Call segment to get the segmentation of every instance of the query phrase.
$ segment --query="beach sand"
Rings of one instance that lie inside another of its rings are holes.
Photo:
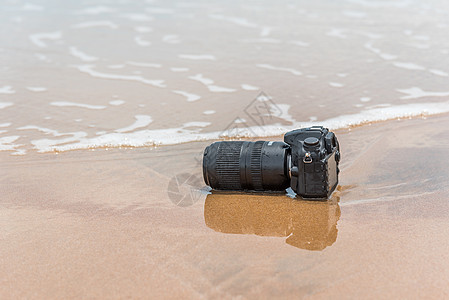
[[[221,0],[131,1],[49,1],[7,0],[0,11],[0,299],[140,298],[161,299],[240,299],[305,298],[342,299],[449,298],[449,182],[449,88],[449,47],[448,32],[449,2],[408,0],[293,1],[225,1]],[[227,193],[211,191],[203,183],[201,159],[204,148],[215,140],[245,139],[280,140],[286,131],[313,125],[326,125],[338,135],[342,154],[339,186],[328,201],[317,202],[292,199],[291,193]]]
[[[9,298],[226,298],[243,297],[252,299],[277,297],[350,298],[444,298],[448,296],[449,256],[447,252],[449,219],[448,184],[448,135],[449,115],[382,122],[336,131],[343,151],[339,187],[328,202],[314,202],[291,198],[283,194],[253,194],[194,191],[205,187],[201,177],[201,167],[196,158],[208,143],[198,142],[152,148],[118,149],[12,156],[2,152],[0,222],[2,246],[0,250],[0,298]],[[186,183],[177,191],[173,184],[175,178]]]

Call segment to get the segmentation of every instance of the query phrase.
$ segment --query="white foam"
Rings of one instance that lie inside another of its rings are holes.
[[[244,18],[232,17],[222,15],[214,14],[210,14],[209,17],[210,18],[217,20],[226,21],[234,24],[240,26],[251,28],[255,28],[260,27],[256,24],[251,22]]]
[[[183,59],[198,60],[216,60],[215,56],[207,54],[198,55],[186,54],[182,54],[178,55],[178,57]]]
[[[209,85],[208,88],[211,92],[222,92],[229,93],[237,91],[235,89],[223,87],[215,85]]]
[[[280,44],[282,41],[278,39],[270,38],[259,38],[257,39],[248,39],[244,40],[244,42],[255,43],[261,43],[276,44]]]
[[[127,14],[122,14],[121,17],[124,18],[128,19],[132,21],[141,22],[145,22],[152,21],[153,19],[153,18],[145,14],[133,13],[125,13]]]
[[[108,65],[107,67],[110,69],[121,69],[125,67],[125,65],[123,64],[118,64],[114,65]]]
[[[171,34],[169,35],[165,35],[162,37],[162,41],[168,43],[173,44],[177,44],[181,42],[181,41],[178,35],[175,35]]]
[[[344,34],[345,29],[334,28],[330,28],[332,29],[325,34],[332,37],[342,38],[340,39],[346,39],[347,37],[348,36]]]
[[[7,130],[0,130],[0,134],[2,134],[8,132]]]
[[[388,103],[384,103],[382,104],[378,104],[367,107],[367,109],[373,109],[380,108],[391,107],[392,105]]]
[[[5,137],[0,137],[0,151],[12,151],[16,150],[16,148],[21,146],[23,145],[17,144],[13,144],[14,142],[20,138],[20,136],[7,136]]]
[[[12,86],[2,86],[4,87],[0,87],[0,94],[14,94],[15,92],[15,90],[13,90]]]
[[[213,110],[207,110],[203,112],[203,114],[208,115],[214,114],[217,112]]]
[[[302,72],[296,70],[291,68],[277,67],[267,64],[257,64],[256,66],[260,68],[262,68],[270,70],[283,71],[291,73],[294,75],[298,76],[302,75]]]
[[[246,123],[246,119],[239,117],[237,117],[234,121],[234,123],[238,124],[242,124]]]
[[[47,88],[43,87],[26,87],[27,90],[34,92],[43,92],[47,91]]]
[[[35,53],[34,55],[40,60],[46,62],[51,62],[51,58],[50,60],[46,55],[39,53]]]
[[[430,39],[430,37],[428,36],[419,35],[415,35],[414,37],[413,35],[413,39],[419,40],[422,41],[429,41]]]
[[[135,116],[136,120],[134,123],[127,127],[115,130],[115,132],[120,133],[124,133],[132,131],[139,128],[147,127],[153,121],[150,115],[137,115]]]
[[[449,74],[446,72],[440,70],[434,69],[429,69],[429,72],[435,75],[446,77],[449,76]]]
[[[59,101],[55,102],[51,102],[50,105],[54,106],[63,107],[77,107],[91,109],[97,110],[106,108],[106,106],[100,105],[94,105],[79,103],[63,101]]]
[[[407,95],[400,98],[402,99],[415,99],[425,97],[447,97],[449,96],[449,92],[429,92],[425,91],[418,87],[412,87],[408,89],[397,89],[397,91],[401,93],[405,94]]]
[[[361,0],[347,0],[345,1],[349,2],[363,6],[369,8],[384,8],[393,7],[400,8],[408,6],[408,5],[412,2],[408,0],[390,1],[381,1]]]
[[[272,99],[272,97],[262,92],[256,97],[256,101],[257,100],[261,102],[265,102],[268,101]]]
[[[96,15],[105,13],[109,13],[116,12],[116,9],[114,8],[109,7],[105,6],[91,6],[93,7],[88,7],[80,11],[79,13],[83,14]]]
[[[175,72],[185,72],[189,71],[189,68],[173,67],[169,69],[172,71]]]
[[[413,63],[405,62],[394,62],[393,65],[397,67],[406,69],[411,70],[425,70],[426,68],[422,66]]]
[[[72,55],[82,60],[82,61],[89,62],[97,61],[99,59],[96,57],[88,55],[85,53],[79,50],[75,47],[70,47],[69,50],[71,55]]]
[[[302,41],[301,41],[295,40],[297,41],[290,41],[287,43],[302,47],[306,47],[310,46],[310,44],[306,42]]]
[[[8,127],[12,124],[10,123],[0,123],[0,128],[3,128]]]
[[[210,125],[212,123],[208,122],[198,122],[192,121],[194,122],[188,122],[183,124],[183,128],[192,127],[206,127]]]
[[[118,106],[123,104],[126,102],[123,100],[111,100],[113,101],[109,101],[109,104],[114,106]]]
[[[241,84],[242,89],[250,91],[259,90],[261,89],[258,87],[247,84]]]
[[[174,12],[174,10],[168,8],[152,7],[147,7],[149,8],[145,8],[145,12],[146,11],[152,14],[173,14]]]
[[[135,41],[137,45],[144,47],[150,46],[151,44],[151,42],[143,39],[142,37],[138,36],[137,35],[134,39],[134,41]]]
[[[353,18],[364,18],[368,15],[364,12],[360,11],[344,11],[341,13],[345,16]]]
[[[355,33],[360,35],[365,36],[371,39],[380,39],[384,37],[382,34],[373,33],[365,31],[352,31]]]
[[[42,6],[30,3],[26,3],[22,6],[22,10],[31,11],[43,11],[44,9],[44,7]]]
[[[399,62],[394,62],[393,65],[397,67],[406,69],[411,70],[418,70],[422,71],[426,70],[432,74],[439,76],[445,77],[449,76],[449,74],[446,72],[440,70],[434,69],[428,69],[424,67],[413,63]]]
[[[202,98],[201,97],[201,96],[194,94],[183,91],[175,90],[173,93],[181,95],[187,98],[187,101],[191,102],[196,101]]]
[[[62,32],[60,31],[57,31],[53,32],[41,33],[31,34],[29,37],[32,43],[41,48],[43,48],[47,47],[47,44],[43,41],[46,40],[57,40],[61,38],[62,36]]]
[[[11,106],[14,104],[11,102],[0,102],[0,109],[3,109]]]
[[[52,135],[56,137],[68,136],[72,137],[65,137],[58,139],[47,139],[49,138],[33,140],[32,139],[31,143],[34,147],[36,149],[40,152],[48,152],[58,150],[53,148],[56,145],[72,143],[76,143],[76,142],[86,138],[87,134],[86,132],[76,132],[60,133],[56,130],[54,130],[31,125],[23,127],[17,129],[22,130],[37,130],[45,134]],[[92,148],[88,147],[84,149]]]
[[[393,60],[397,58],[397,56],[395,55],[390,54],[382,52],[380,49],[374,47],[371,42],[368,42],[364,44],[364,47],[370,51],[376,54],[380,57],[385,60]]]
[[[296,121],[289,113],[290,105],[286,104],[278,104],[276,105],[270,104],[270,111],[271,115],[284,120],[292,124],[296,122]]]
[[[62,134],[60,133],[56,130],[46,128],[33,125],[26,125],[28,126],[23,126],[16,129],[21,130],[36,130],[45,134],[50,135],[56,136],[56,137],[65,135],[67,134]]]
[[[263,26],[259,34],[262,38],[263,37],[270,35],[272,31],[272,28],[270,27],[265,26],[264,28]]]
[[[24,155],[26,154],[26,150],[24,149],[16,149],[16,151],[10,154],[13,155]],[[18,145],[18,147],[21,146],[23,145]]]
[[[111,29],[117,29],[119,26],[116,24],[110,21],[104,20],[100,20],[96,21],[89,21],[75,24],[70,27],[77,29],[81,29],[95,27],[107,27]]]
[[[429,44],[419,43],[410,43],[412,44],[408,44],[412,47],[419,49],[429,49],[430,47],[430,45]]]
[[[196,74],[198,75],[187,77],[190,79],[195,80],[200,82],[208,87],[209,91],[214,92],[234,92],[237,90],[230,88],[222,87],[215,85],[214,86],[214,81],[211,79],[203,77],[203,75],[201,74]]]
[[[335,82],[329,82],[329,85],[333,87],[344,87],[344,84]]]
[[[142,33],[146,33],[151,32],[154,30],[150,27],[146,26],[138,26],[134,27],[134,29],[136,32]]]
[[[157,68],[161,68],[162,66],[161,64],[155,63],[147,63],[141,62],[127,61],[129,62],[125,62],[129,65],[142,67]]]
[[[150,85],[157,87],[161,87],[161,88],[165,87],[164,80],[150,80],[138,75],[126,75],[114,74],[104,73],[93,70],[93,66],[91,65],[81,65],[77,66],[73,66],[75,67],[81,72],[89,74],[90,76],[105,79],[123,80],[130,81],[134,81]]]
[[[361,97],[360,100],[362,102],[367,102],[371,101],[371,98],[369,97]]]
[[[240,132],[234,133],[230,131],[223,133],[222,131],[210,132],[202,132],[201,127],[191,127],[192,123],[184,124],[189,125],[189,129],[184,126],[176,128],[162,129],[155,129],[151,130],[147,129],[125,133],[118,132],[105,134],[91,138],[87,138],[85,133],[80,132],[76,133],[67,133],[58,135],[72,135],[72,137],[59,139],[44,139],[31,141],[32,143],[39,152],[62,151],[100,147],[110,147],[131,146],[135,147],[157,145],[170,145],[194,141],[199,141],[214,140],[226,137],[264,137],[281,135],[290,130],[317,125],[322,125],[333,130],[371,122],[388,120],[407,117],[445,113],[449,112],[449,102],[439,102],[437,103],[418,103],[385,107],[381,107],[363,110],[359,113],[344,115],[318,122],[302,122],[294,120],[284,114],[283,117],[289,119],[294,122],[290,125],[275,124],[263,126],[255,126],[247,128],[241,128]]]
[[[203,77],[203,75],[202,74],[198,74],[194,76],[190,76],[187,78],[198,81],[204,84],[205,85],[209,85],[214,83],[215,82],[211,79]]]

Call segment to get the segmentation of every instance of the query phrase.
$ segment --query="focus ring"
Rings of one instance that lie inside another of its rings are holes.
[[[217,177],[220,187],[224,187],[228,189],[241,189],[240,176],[240,167],[239,165],[240,153],[243,142],[221,142],[218,148],[216,159],[216,173]]]
[[[262,164],[261,166],[262,160],[261,161],[262,151],[262,147],[264,143],[264,141],[258,141],[253,144],[252,152],[251,150],[250,166],[250,170],[251,182],[254,190],[263,190],[262,169]]]

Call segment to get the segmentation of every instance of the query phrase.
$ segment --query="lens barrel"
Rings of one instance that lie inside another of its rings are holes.
[[[229,190],[250,190],[261,191],[265,190],[278,191],[284,190],[290,186],[288,167],[288,160],[290,159],[289,146],[283,142],[259,141],[255,142],[243,141],[223,141],[213,143],[205,149],[203,157],[203,175],[205,183],[214,189]]]

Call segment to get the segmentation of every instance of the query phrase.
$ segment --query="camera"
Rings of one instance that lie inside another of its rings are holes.
[[[270,191],[281,191],[291,187],[294,192],[303,198],[324,199],[330,196],[338,184],[340,149],[338,141],[334,133],[321,126],[315,126],[287,132],[284,136],[284,142],[276,141],[222,141],[213,143],[205,148],[203,156],[203,176],[205,183],[214,189],[221,190]]]

